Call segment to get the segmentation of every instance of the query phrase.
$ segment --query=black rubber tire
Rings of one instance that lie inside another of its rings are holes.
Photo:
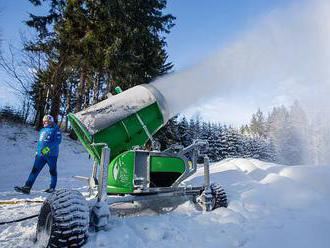
[[[45,200],[39,214],[37,228],[37,242],[43,243],[44,247],[82,247],[86,242],[88,237],[89,219],[89,208],[85,199],[79,191],[62,189],[57,191],[56,191]],[[47,233],[45,237],[45,232]]]
[[[214,203],[212,207],[212,211],[213,210],[217,208],[223,207],[227,208],[228,206],[227,196],[224,190],[221,185],[213,183],[210,185],[211,193],[214,199]]]

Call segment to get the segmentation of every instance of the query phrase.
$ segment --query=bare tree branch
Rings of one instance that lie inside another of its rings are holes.
[[[19,92],[27,93],[29,91],[28,88],[26,80],[27,80],[25,77],[18,72],[19,68],[19,64],[15,62],[15,56],[13,51],[13,47],[9,44],[8,50],[10,54],[10,58],[9,59],[5,58],[3,54],[0,54],[0,66],[7,75],[14,80],[16,84],[19,84],[17,86],[13,86],[12,83],[6,82],[5,83],[11,88]]]
[[[0,68],[8,75],[11,80],[9,82],[5,80],[4,82],[6,85],[17,93],[23,96],[28,96],[31,90],[31,87],[36,78],[36,74],[46,66],[45,60],[46,58],[39,53],[32,53],[28,51],[17,49],[13,46],[9,44],[8,49],[9,55],[5,58],[4,54],[0,53]],[[21,39],[24,43],[24,37],[21,33]]]

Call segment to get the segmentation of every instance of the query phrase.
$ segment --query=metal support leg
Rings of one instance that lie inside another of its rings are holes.
[[[100,165],[99,181],[98,188],[98,201],[106,201],[107,195],[107,182],[108,172],[108,168],[110,157],[110,148],[106,146],[102,148],[101,160]]]
[[[89,195],[91,198],[94,194],[94,191],[96,187],[97,183],[98,185],[97,173],[98,165],[95,161],[93,164],[92,174],[90,178],[88,178],[89,191]]]
[[[210,211],[213,209],[214,205],[214,198],[211,191],[210,186],[210,182],[209,163],[209,159],[207,155],[205,155],[204,158],[204,190],[201,196],[201,201],[204,206],[206,211]]]
[[[96,231],[102,230],[106,229],[110,215],[109,206],[108,208],[107,199],[107,187],[108,167],[110,159],[110,151],[109,147],[106,146],[102,148],[102,153],[101,157],[100,168],[98,190],[97,202],[96,203],[92,210],[93,222],[92,224],[95,226]]]
[[[97,162],[94,162],[92,170],[92,177],[95,179],[97,179],[97,169],[98,165]]]
[[[204,158],[204,184],[205,188],[209,188],[210,186],[210,180],[209,165],[209,159],[207,155],[205,155]]]

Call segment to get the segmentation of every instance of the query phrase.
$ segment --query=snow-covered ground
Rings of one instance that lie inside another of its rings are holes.
[[[330,247],[330,170],[330,166],[285,166],[273,164],[251,159],[228,159],[211,166],[211,181],[220,183],[224,186],[230,201],[227,209],[221,208],[209,213],[201,212],[188,202],[184,203],[172,212],[160,215],[150,210],[146,210],[129,215],[120,217],[116,215],[111,219],[110,230],[91,234],[88,242],[85,247],[204,247],[232,247],[261,248],[306,247],[326,248]],[[35,143],[35,133],[31,128],[0,124],[0,201],[19,198],[24,199],[43,199],[46,195],[37,191],[28,196],[12,193],[13,186],[23,184],[32,166]],[[58,188],[71,187],[86,192],[84,184],[71,178],[75,175],[89,175],[92,161],[88,160],[88,156],[80,144],[65,138],[61,146],[60,158],[58,164],[59,179]],[[36,223],[36,218],[15,224],[11,224],[0,226],[0,247],[34,247],[33,241]],[[41,205],[35,204],[21,205],[0,205],[0,222],[31,214],[37,213]],[[50,181],[46,167],[37,180],[35,186],[35,190],[45,189]],[[202,171],[198,171],[187,183],[198,184],[202,183]]]

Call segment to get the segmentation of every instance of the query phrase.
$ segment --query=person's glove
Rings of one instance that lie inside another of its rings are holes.
[[[48,147],[44,147],[41,151],[41,153],[45,156],[49,154],[50,150],[50,148]]]

